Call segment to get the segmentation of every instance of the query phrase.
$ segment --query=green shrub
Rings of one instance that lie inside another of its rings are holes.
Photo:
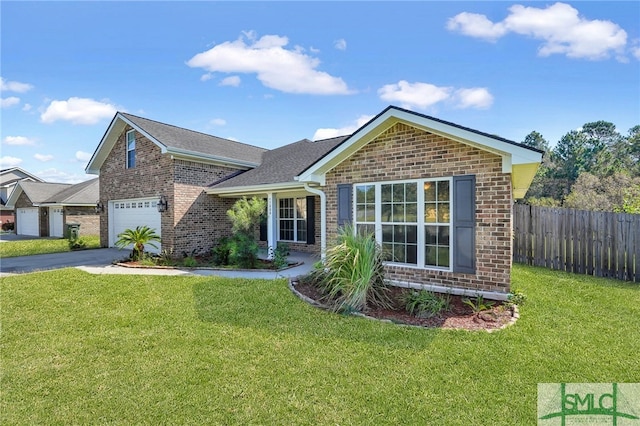
[[[365,233],[356,233],[351,225],[340,229],[337,244],[327,251],[325,266],[327,271],[326,290],[333,303],[334,310],[342,312],[361,311],[369,304],[391,308],[391,302],[388,296],[388,290],[384,282],[383,255],[380,245],[376,242],[373,234]]]
[[[495,304],[491,301],[485,301],[482,295],[479,295],[475,298],[475,302],[467,297],[461,301],[469,306],[470,306],[473,312],[476,313],[488,310]]]
[[[287,258],[289,254],[289,246],[285,243],[279,243],[277,247],[274,251],[274,255],[272,263],[274,269],[279,270],[287,266],[288,264]]]
[[[526,302],[527,298],[527,296],[523,293],[519,291],[513,291],[515,292],[509,294],[508,297],[508,304],[511,305],[516,305],[521,306]]]
[[[144,254],[145,245],[149,245],[153,247],[157,248],[156,242],[160,242],[161,240],[160,236],[155,233],[155,229],[150,228],[145,225],[143,226],[138,226],[134,229],[127,229],[117,235],[118,239],[115,243],[116,247],[123,248],[133,244],[133,248],[130,256],[131,260],[136,261],[142,258]]]
[[[402,298],[406,311],[414,315],[427,318],[437,315],[443,311],[446,311],[450,309],[450,299],[449,295],[444,296],[440,296],[426,290],[413,290],[404,294]]]
[[[224,266],[229,264],[229,259],[231,247],[230,246],[230,239],[227,237],[223,237],[219,239],[218,244],[211,249],[212,258],[213,264]]]
[[[259,248],[257,243],[252,236],[238,232],[231,238],[229,246],[230,247],[229,254],[229,263],[247,269],[255,268],[258,257],[257,255]]]
[[[183,265],[186,267],[193,267],[197,266],[197,260],[192,256],[186,256],[183,261]]]

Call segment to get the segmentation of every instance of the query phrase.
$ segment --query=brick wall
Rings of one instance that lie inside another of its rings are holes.
[[[96,235],[100,235],[100,216],[95,211],[95,207],[88,207],[68,206],[64,208],[64,223],[76,223],[80,224],[80,236]],[[66,232],[65,228],[64,232]]]
[[[396,124],[327,174],[325,191],[327,195],[327,228],[329,245],[335,240],[337,231],[337,185],[343,183],[360,183],[410,179],[449,177],[457,175],[475,174],[476,178],[476,274],[457,274],[449,272],[394,266],[387,266],[387,278],[400,281],[496,292],[508,292],[510,287],[511,247],[511,209],[512,203],[510,174],[502,173],[501,157],[446,138],[423,131],[404,124]]]
[[[175,181],[173,199],[173,212],[175,231],[173,244],[175,253],[180,255],[183,251],[189,254],[193,251],[200,253],[208,252],[218,241],[222,236],[231,236],[231,224],[226,214],[236,200],[208,195],[204,192],[204,187],[238,170],[217,165],[209,165],[180,160],[174,160],[174,171]]]

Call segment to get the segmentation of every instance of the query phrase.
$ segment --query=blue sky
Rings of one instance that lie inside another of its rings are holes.
[[[277,2],[1,2],[1,168],[18,166],[51,182],[78,182],[92,177],[83,171],[116,111],[124,111],[159,121],[271,149],[304,138],[314,139],[349,133],[392,104],[520,142],[535,129],[553,145],[568,131],[595,120],[612,121],[623,134],[640,122],[640,2]]]

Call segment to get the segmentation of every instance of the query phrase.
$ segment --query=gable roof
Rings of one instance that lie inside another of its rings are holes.
[[[9,168],[0,170],[0,186],[5,186],[10,185],[22,180],[27,180],[39,182],[44,182],[44,180],[28,172],[21,168],[16,167]]]
[[[56,193],[45,200],[42,204],[75,205],[83,205],[94,206],[99,198],[99,178],[95,178],[87,181],[72,185]]]
[[[222,164],[232,167],[245,169],[255,167],[261,162],[261,158],[266,149],[182,128],[118,111],[114,117],[85,169],[88,174],[98,174],[101,167],[117,140],[128,124],[159,147],[162,153],[168,153],[176,157],[198,162]]]
[[[212,193],[234,192],[239,190],[248,192],[267,188],[275,185],[280,187],[288,185],[302,188],[303,184],[296,181],[295,177],[325,155],[348,137],[343,136],[313,142],[307,139],[301,140],[264,153],[262,163],[257,167],[213,184],[205,191]]]
[[[7,201],[6,205],[11,208],[15,208],[15,204],[22,193],[26,195],[34,206],[38,206],[57,193],[72,186],[71,184],[53,183],[42,182],[20,181],[12,192]]]
[[[34,206],[60,205],[87,206],[94,206],[99,197],[99,178],[86,181],[76,184],[69,184],[40,182],[20,181],[6,203],[8,207],[14,208],[17,201],[21,194],[25,194]]]
[[[515,198],[523,198],[533,178],[542,159],[543,151],[533,148],[496,136],[422,114],[393,106],[389,106],[379,114],[335,147],[324,156],[301,172],[297,178],[302,182],[325,184],[325,174],[344,161],[389,128],[398,123],[402,123],[438,135],[499,155],[502,159],[502,169],[504,173],[511,173],[513,193]]]

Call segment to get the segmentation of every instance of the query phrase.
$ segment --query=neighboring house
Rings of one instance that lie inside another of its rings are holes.
[[[15,214],[14,209],[7,206],[7,202],[11,194],[17,183],[21,181],[44,182],[42,179],[18,167],[14,167],[0,170],[0,224],[11,222],[15,223]]]
[[[16,234],[21,235],[48,237],[61,237],[65,236],[66,225],[70,223],[80,224],[80,235],[99,235],[99,216],[96,212],[96,204],[99,194],[99,179],[92,179],[75,185],[55,183],[31,182],[19,182],[9,198],[7,205],[16,209]]]
[[[115,233],[124,225],[150,224],[160,229],[163,249],[179,254],[209,250],[223,236],[229,235],[230,225],[225,213],[237,198],[255,196],[266,198],[268,207],[265,234],[267,245],[274,247],[283,240],[294,250],[311,251],[322,255],[335,239],[339,227],[350,222],[357,228],[373,232],[389,256],[386,266],[387,277],[396,284],[454,292],[479,292],[491,298],[505,298],[510,288],[512,210],[513,200],[523,197],[542,159],[542,152],[505,139],[396,107],[389,107],[350,136],[313,142],[304,140],[269,151],[121,113],[117,113],[87,167],[87,172],[100,175],[100,199],[109,208],[101,217],[101,243],[113,246]],[[153,207],[165,199],[160,211]]]

